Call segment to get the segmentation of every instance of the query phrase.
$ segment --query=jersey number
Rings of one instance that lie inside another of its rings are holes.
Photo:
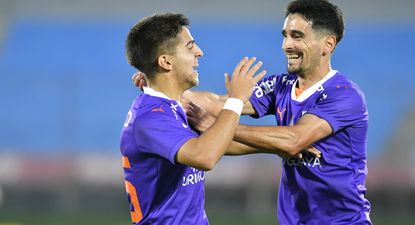
[[[131,214],[131,218],[133,223],[135,223],[139,222],[142,218],[142,213],[141,208],[139,203],[137,194],[136,189],[132,183],[126,180],[125,181],[125,186],[127,194],[130,196],[130,204],[132,205]],[[122,159],[123,168],[126,169],[131,169],[131,166],[128,157],[123,156]]]
[[[131,182],[127,181],[125,181],[126,192],[127,192],[130,197],[130,199],[133,209],[131,209],[131,218],[133,223],[135,223],[139,222],[142,218],[142,214],[140,205],[138,199],[136,191],[136,189]]]

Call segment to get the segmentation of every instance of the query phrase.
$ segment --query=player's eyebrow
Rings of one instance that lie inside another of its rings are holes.
[[[187,42],[185,46],[187,47],[194,44],[196,42],[193,40],[189,40],[191,41]]]
[[[294,35],[301,36],[299,37],[304,37],[304,32],[296,30],[293,30],[292,33]]]
[[[304,37],[304,32],[297,30],[293,30],[289,31],[291,34],[291,36],[295,36],[294,35],[301,37]],[[284,37],[287,35],[287,31],[286,30],[282,30],[281,33]]]

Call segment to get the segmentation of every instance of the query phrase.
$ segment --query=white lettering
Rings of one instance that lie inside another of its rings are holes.
[[[287,80],[287,76],[284,76],[282,79],[282,83],[286,82]]]
[[[319,166],[321,168],[322,167],[320,162],[319,158],[315,158],[314,163],[312,167],[314,168],[315,166]]]
[[[287,160],[289,166],[296,166],[299,164],[296,163],[296,159],[292,158],[288,158],[288,162]]]
[[[306,161],[307,161],[307,165],[310,166],[311,166],[311,162],[312,163],[314,158],[312,157],[308,157],[310,158],[305,157]],[[317,159],[318,159],[318,158],[317,157]]]
[[[275,84],[274,80],[267,80],[265,84],[267,89],[268,90],[273,91],[274,87],[274,82]]]
[[[283,160],[283,165],[294,166],[304,166],[311,167],[313,168],[317,166],[321,168],[322,167],[320,159],[307,154],[302,154],[303,156],[302,158],[298,158],[284,157]]]
[[[269,93],[273,92],[275,83],[276,81],[276,77],[275,77],[271,80],[267,80],[260,82],[262,83],[257,84],[254,90],[255,95],[258,99],[259,98]]]
[[[183,176],[183,180],[182,185],[183,186],[193,185],[198,183],[204,180],[205,178],[205,172],[203,171],[198,170],[194,168],[192,168],[192,173],[188,174],[185,176]]]
[[[287,76],[284,76],[282,79],[282,83],[284,84],[285,82],[285,85],[293,85],[296,80],[297,79],[290,80],[289,81]]]
[[[304,157],[303,157],[299,159],[299,163],[297,164],[304,164],[302,165],[306,166],[306,162],[304,161]]]
[[[263,96],[264,94],[260,86],[255,86],[254,92],[256,97],[259,98]]]
[[[132,118],[132,113],[130,110],[127,115],[126,119],[124,123],[124,127],[127,127],[130,122]]]
[[[182,186],[186,186],[186,177],[184,175],[183,178]]]

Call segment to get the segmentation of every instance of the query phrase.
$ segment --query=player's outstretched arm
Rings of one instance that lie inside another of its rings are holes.
[[[213,125],[217,118],[202,108],[190,102],[185,109],[187,113],[187,117],[189,122],[193,128],[201,133],[205,133],[207,129]],[[254,147],[249,146],[245,144],[239,143],[241,142],[232,141],[231,145],[227,149],[225,155],[241,155],[259,153],[263,153],[276,154],[282,157],[289,157],[288,150],[272,149],[262,149]],[[317,149],[310,145],[305,150],[317,157],[321,157],[321,152]],[[301,153],[296,155],[296,157],[301,157]]]
[[[327,121],[311,114],[306,114],[300,119],[296,125],[290,126],[254,126],[240,125],[237,130],[235,136],[235,140],[249,146],[267,151],[278,152],[291,156],[296,156],[302,151],[310,146],[314,143],[328,136],[332,133],[332,129]],[[319,150],[313,149],[318,152],[314,153],[313,154],[318,156]]]
[[[179,150],[176,156],[177,162],[197,168],[205,170],[209,170],[213,168],[219,160],[225,153],[231,143],[239,122],[240,114],[244,103],[248,101],[257,82],[267,73],[263,71],[255,75],[258,69],[262,66],[261,62],[256,63],[252,68],[251,66],[256,59],[254,58],[249,59],[245,57],[236,67],[233,74],[228,93],[229,97],[224,107],[220,112],[215,122],[201,135],[197,138],[193,138],[186,142]]]

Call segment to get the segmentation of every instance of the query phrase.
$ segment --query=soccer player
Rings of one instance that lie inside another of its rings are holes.
[[[254,66],[255,58],[243,58],[234,71],[227,99],[214,124],[200,136],[190,127],[180,102],[181,97],[184,91],[198,84],[198,60],[203,54],[202,50],[196,44],[188,28],[189,22],[187,18],[180,14],[167,13],[154,15],[140,20],[129,32],[126,43],[127,56],[130,64],[146,74],[147,87],[144,88],[144,92],[133,101],[122,130],[120,147],[123,158],[123,164],[125,176],[125,184],[129,199],[132,222],[136,224],[171,225],[207,225],[208,221],[204,209],[204,188],[205,170],[212,169],[231,144],[240,116],[244,103],[249,99],[257,82],[265,76],[265,71],[257,72],[263,63],[257,62]]]
[[[278,126],[254,126],[238,125],[234,140],[252,147],[269,151],[286,151],[291,157],[284,157],[282,162],[283,166],[278,199],[278,222],[283,225],[298,224],[371,224],[369,214],[371,205],[365,197],[366,190],[365,183],[367,172],[366,158],[367,150],[368,113],[363,92],[356,84],[348,79],[339,71],[332,69],[330,61],[337,45],[342,39],[344,32],[343,15],[338,7],[324,0],[295,0],[288,5],[282,30],[283,39],[282,48],[287,58],[287,73],[268,77],[258,82],[250,101],[245,104],[243,113],[257,117],[274,114]],[[213,114],[217,114],[226,97],[207,92],[186,92],[185,97]],[[203,132],[213,120],[204,118],[190,108],[189,119],[197,129]],[[304,152],[301,157],[294,157],[310,144],[322,152],[321,159]]]

